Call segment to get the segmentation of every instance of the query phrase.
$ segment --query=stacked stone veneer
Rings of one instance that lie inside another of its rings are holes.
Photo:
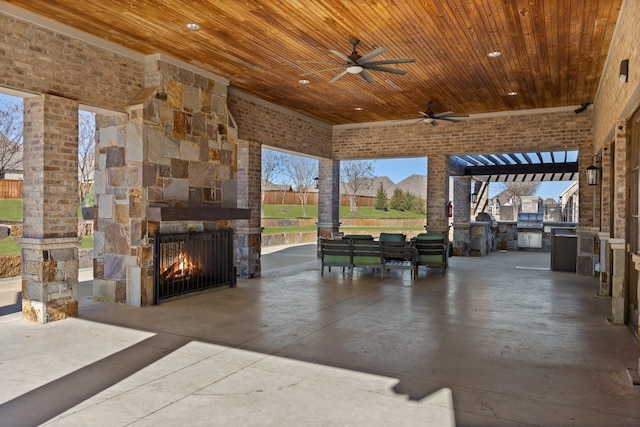
[[[138,305],[151,305],[153,298],[153,239],[156,233],[193,232],[234,227],[233,220],[208,221],[196,219],[185,221],[162,221],[159,207],[237,207],[237,184],[236,180],[238,144],[235,131],[227,125],[226,99],[227,83],[156,58],[146,61],[145,82],[147,86],[129,103],[126,116],[98,117],[99,139],[95,188],[98,209],[94,237],[94,299]]]

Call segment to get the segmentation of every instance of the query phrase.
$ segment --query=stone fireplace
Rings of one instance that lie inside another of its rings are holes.
[[[96,159],[95,188],[97,207],[94,222],[94,299],[137,306],[153,304],[153,241],[156,233],[187,233],[248,227],[249,211],[238,206],[247,206],[246,191],[238,183],[238,168],[245,144],[237,139],[237,132],[226,106],[228,81],[185,64],[157,55],[147,57],[145,68],[145,88],[128,104],[126,114],[118,116],[98,116],[98,147]],[[235,236],[234,253],[243,254],[252,253],[250,257],[241,257],[241,263],[250,258],[259,272],[259,239]],[[250,240],[253,248],[245,247]]]

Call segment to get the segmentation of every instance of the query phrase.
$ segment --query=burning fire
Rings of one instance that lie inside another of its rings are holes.
[[[202,269],[194,263],[189,260],[188,257],[181,253],[176,261],[169,265],[161,274],[162,279],[166,280],[171,279],[176,279],[189,278],[197,275],[201,273]]]

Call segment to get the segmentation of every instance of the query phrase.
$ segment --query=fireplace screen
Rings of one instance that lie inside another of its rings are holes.
[[[175,296],[214,287],[235,285],[235,278],[233,262],[233,230],[216,230],[207,232],[164,234],[156,234],[154,242],[154,304],[158,304],[162,300]]]

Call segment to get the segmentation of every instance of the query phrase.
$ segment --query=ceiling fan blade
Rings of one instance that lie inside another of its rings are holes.
[[[431,122],[432,126],[436,126],[437,125],[437,121],[436,120],[432,120]]]
[[[435,117],[436,120],[441,120],[453,122],[460,122],[460,120],[452,118],[446,117]]]
[[[406,70],[400,70],[391,68],[375,66],[371,66],[370,64],[363,64],[363,68],[370,70],[385,72],[402,75],[408,74]]]
[[[368,83],[373,83],[374,81],[374,79],[365,71],[367,70],[363,70],[358,74]]]
[[[343,67],[341,66],[339,67],[335,67],[324,69],[317,70],[301,74],[301,76],[304,76],[311,75],[328,71],[331,71],[343,69]]]
[[[329,50],[329,52],[330,52],[337,56],[344,61],[348,63],[352,63],[352,62],[348,57],[341,53],[337,51],[333,50]]]
[[[411,124],[411,125],[415,125],[424,121],[424,118],[420,118],[422,119],[419,119],[416,121],[412,123]]]
[[[346,74],[347,74],[347,70],[346,69],[340,73],[332,79],[328,82],[330,83],[334,83],[335,82]]]
[[[416,62],[416,59],[412,58],[406,58],[404,59],[395,59],[376,61],[372,61],[368,62],[368,65],[380,65],[393,64],[408,63],[412,63]]]
[[[373,58],[385,52],[386,52],[387,49],[383,47],[380,47],[366,55],[362,57],[357,62],[361,65],[369,61]]]

